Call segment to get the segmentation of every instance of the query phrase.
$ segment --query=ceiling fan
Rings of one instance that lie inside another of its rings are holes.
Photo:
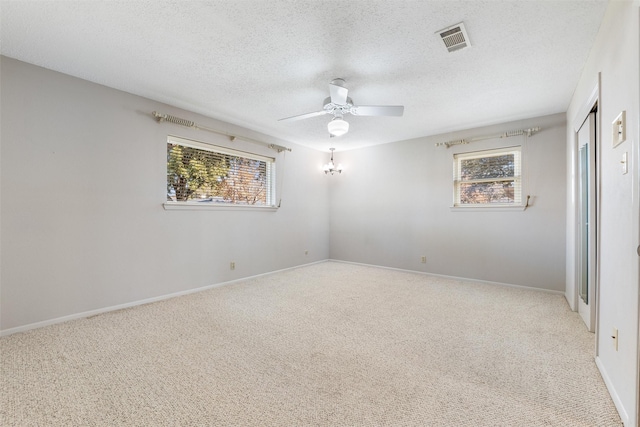
[[[307,113],[281,119],[278,121],[297,120],[304,119],[327,114],[333,115],[333,119],[328,123],[328,129],[330,137],[334,137],[344,135],[349,130],[349,123],[343,119],[343,115],[350,114],[360,116],[403,116],[404,106],[384,106],[364,105],[358,106],[354,105],[353,100],[347,96],[349,91],[345,86],[345,80],[340,78],[336,78],[329,83],[330,96],[324,100],[322,110],[315,112]]]

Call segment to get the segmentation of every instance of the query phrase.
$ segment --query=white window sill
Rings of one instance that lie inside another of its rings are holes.
[[[451,206],[450,209],[452,211],[459,211],[457,212],[466,211],[475,211],[473,212],[482,211],[524,211],[527,207],[524,205],[499,205],[491,206],[483,205],[481,206]]]
[[[238,205],[215,203],[187,202],[164,202],[163,206],[165,210],[227,210],[231,211],[236,210],[259,211],[278,211],[278,206],[264,206],[242,205]]]

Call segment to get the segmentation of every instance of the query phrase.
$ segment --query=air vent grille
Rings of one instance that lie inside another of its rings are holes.
[[[445,46],[449,52],[456,51],[471,46],[466,30],[463,23],[461,23],[451,26],[437,32],[440,36]]]

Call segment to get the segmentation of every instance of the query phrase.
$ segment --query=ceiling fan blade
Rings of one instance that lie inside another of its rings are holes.
[[[322,110],[317,112],[307,113],[303,114],[289,117],[280,119],[277,121],[292,121],[304,119],[322,115],[327,114],[327,110]]]
[[[404,106],[354,106],[351,110],[351,114],[361,116],[403,116]]]
[[[344,87],[344,83],[345,83],[343,79],[335,79],[329,84],[331,103],[338,105],[345,105],[347,101],[348,89]]]

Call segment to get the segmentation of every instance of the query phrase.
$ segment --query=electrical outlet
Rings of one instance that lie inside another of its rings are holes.
[[[421,262],[424,263],[426,263],[426,256],[422,256],[421,258]]]
[[[618,330],[617,328],[613,328],[613,332],[612,335],[614,347],[615,351],[618,351]]]
[[[230,270],[235,270],[235,262],[230,262]]]

